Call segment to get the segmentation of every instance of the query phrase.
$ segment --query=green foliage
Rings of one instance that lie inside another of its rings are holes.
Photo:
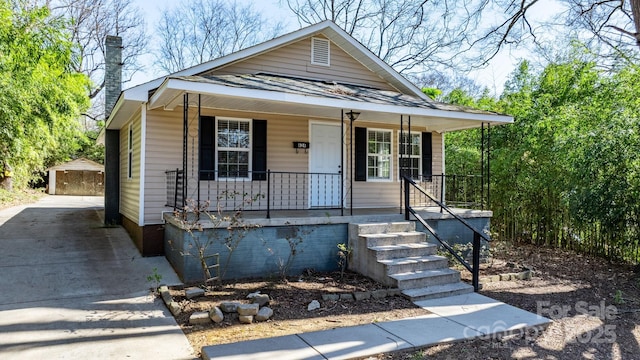
[[[151,274],[147,276],[146,280],[154,285],[153,290],[154,288],[154,292],[157,291],[158,287],[159,287],[162,280],[162,275],[158,273],[158,271],[157,267],[154,267]]]
[[[44,194],[40,191],[28,189],[22,190],[16,190],[10,191],[0,188],[0,209],[21,204],[25,204],[34,202],[38,200]]]
[[[432,99],[438,99],[442,93],[442,90],[435,88],[427,87],[423,87],[421,90],[421,91]]]
[[[340,278],[342,279],[345,271],[348,267],[348,265],[351,260],[353,251],[353,247],[349,245],[348,247],[345,243],[341,243],[337,245],[338,249],[338,264],[340,268]]]
[[[514,125],[493,127],[491,133],[491,208],[494,212],[492,226],[498,237],[506,240],[570,248],[600,255],[616,260],[636,262],[640,260],[640,104],[636,95],[640,92],[640,68],[630,64],[605,73],[582,54],[573,54],[567,59],[550,64],[538,72],[533,71],[527,62],[523,62],[511,76],[500,99],[473,99],[458,91],[446,96],[450,102],[511,114],[515,120]],[[447,172],[479,172],[479,136],[476,130],[448,134],[445,138]]]
[[[62,22],[50,18],[47,7],[22,6],[23,2],[12,2],[5,0],[0,0],[0,90],[0,157],[2,161],[0,167],[7,166],[13,169],[13,182],[16,187],[23,187],[50,163],[67,157],[78,149],[78,139],[84,138],[77,118],[88,107],[89,103],[86,93],[88,81],[84,75],[72,72],[73,56],[73,46]]]

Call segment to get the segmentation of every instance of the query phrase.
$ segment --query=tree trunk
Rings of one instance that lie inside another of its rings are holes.
[[[5,163],[4,166],[4,170],[0,175],[0,188],[4,189],[8,191],[12,191],[12,178],[13,176],[12,169],[9,165]]]
[[[640,0],[632,0],[630,1],[632,13],[635,29],[635,33],[636,43],[640,48]]]

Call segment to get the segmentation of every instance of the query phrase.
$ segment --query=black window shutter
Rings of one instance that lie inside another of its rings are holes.
[[[199,145],[200,173],[199,180],[215,180],[216,148],[215,150],[216,138],[216,126],[215,117],[205,116],[200,117],[200,140]]]
[[[253,123],[252,165],[252,180],[259,180],[263,181],[266,180],[267,162],[267,120],[255,120],[254,118]]]
[[[422,132],[422,172],[425,180],[429,181],[433,175],[432,170],[432,133],[428,132]]]
[[[354,152],[355,156],[355,181],[366,181],[367,175],[367,128],[356,127],[354,132],[355,138],[355,148]]]

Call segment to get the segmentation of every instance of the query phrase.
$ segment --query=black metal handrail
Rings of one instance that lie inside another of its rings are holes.
[[[482,183],[482,175],[438,174],[430,175],[413,175],[412,179],[430,193],[436,196],[442,202],[452,207],[463,208],[484,209],[488,204],[488,189],[485,189]]]
[[[480,259],[481,239],[491,243],[491,239],[483,232],[478,230],[461,217],[453,212],[449,207],[437,199],[420,186],[412,179],[403,175],[405,202],[405,219],[410,221],[410,215],[413,215],[455,259],[463,265],[472,275],[472,284],[475,292],[479,291],[479,267]],[[422,217],[418,212],[414,210],[410,203],[410,194],[411,186],[428,198],[453,217],[473,232],[472,266],[458,254],[457,254],[453,248],[437,234],[437,233]]]

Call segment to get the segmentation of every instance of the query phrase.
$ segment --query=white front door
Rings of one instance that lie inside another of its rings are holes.
[[[310,194],[310,207],[341,207],[340,197],[341,181],[341,148],[342,144],[341,129],[339,125],[335,125],[316,123],[311,123],[310,126],[309,172],[311,173],[309,180]]]

